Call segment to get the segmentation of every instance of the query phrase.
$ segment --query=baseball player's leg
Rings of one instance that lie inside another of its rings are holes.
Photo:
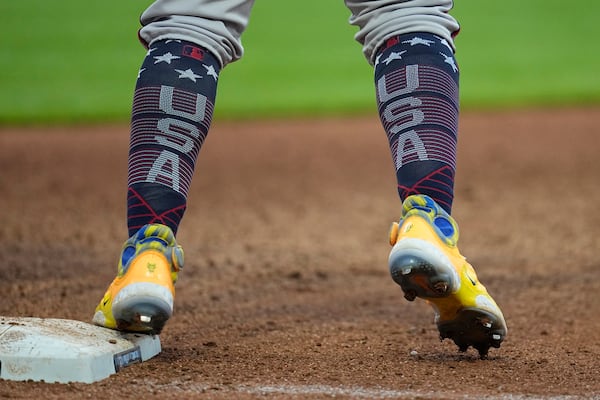
[[[400,1],[385,0],[369,1],[346,0],[352,14],[350,22],[360,26],[356,38],[363,46],[363,51],[368,61],[374,65],[378,111],[388,139],[396,172],[399,194],[403,204],[400,222],[394,224],[390,233],[390,242],[393,246],[389,259],[390,271],[395,282],[401,286],[407,299],[424,298],[434,307],[441,338],[452,338],[462,351],[473,345],[483,357],[491,346],[498,347],[506,334],[506,327],[502,313],[483,285],[478,281],[473,269],[457,250],[458,226],[450,215],[453,199],[459,104],[458,91],[459,71],[454,55],[453,35],[458,32],[459,26],[448,13],[453,1],[412,0]]]
[[[403,199],[412,194],[428,194],[448,212],[452,209],[458,111],[458,69],[454,60],[452,35],[458,30],[458,23],[446,13],[453,2],[443,1],[436,2],[429,0],[395,1],[388,0],[364,1],[347,0],[348,4],[353,13],[350,22],[361,27],[355,38],[363,44],[363,51],[368,61],[375,65],[375,77],[379,112],[388,137],[397,174],[399,195]]]
[[[210,128],[215,102],[219,73],[223,66],[240,58],[243,51],[239,38],[247,24],[253,1],[225,0],[217,2],[205,0],[183,1],[166,1],[158,0],[143,13],[140,38],[149,49],[139,71],[133,101],[128,169],[127,221],[130,238],[124,244],[117,275],[97,307],[93,320],[96,324],[115,329],[159,333],[173,312],[174,288],[178,273],[183,265],[183,251],[174,238],[184,213],[197,157]]]

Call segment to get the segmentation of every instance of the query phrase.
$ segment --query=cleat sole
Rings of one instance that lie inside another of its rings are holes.
[[[447,338],[453,340],[458,347],[460,352],[465,352],[471,346],[477,350],[482,359],[486,358],[490,347],[499,348],[506,334],[506,330],[502,322],[494,315],[484,310],[465,308],[459,312],[457,316],[452,321],[438,322],[438,328],[440,332],[440,338],[444,339]]]
[[[448,296],[455,287],[453,275],[443,268],[437,268],[422,258],[414,255],[401,255],[394,258],[390,264],[390,271],[392,278],[402,289],[407,300],[412,301],[417,297],[426,298],[439,298]]]
[[[117,325],[117,330],[136,332],[159,334],[166,323],[173,313],[173,297],[170,290],[158,284],[143,282],[129,285],[122,289],[113,302],[112,307],[112,312]]]
[[[117,329],[124,331],[158,334],[161,332],[168,319],[172,316],[173,310],[173,298],[170,292],[162,286],[148,283],[137,283],[128,286],[121,290],[113,302],[112,307],[112,312],[117,325]]]
[[[113,308],[113,311],[117,325],[118,330],[124,331],[154,334],[160,334],[167,321],[171,316],[172,312],[166,303],[157,302],[156,299],[150,299],[146,301],[137,299],[135,304],[126,305],[121,309],[117,309]]]

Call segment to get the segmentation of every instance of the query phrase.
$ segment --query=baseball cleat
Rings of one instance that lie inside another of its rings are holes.
[[[144,226],[135,234],[124,243],[119,263],[117,275],[96,308],[93,318],[93,323],[107,328],[125,331],[159,334],[163,328],[167,320],[172,316],[175,291],[174,286],[177,279],[178,273],[183,266],[183,249],[177,245],[175,238],[170,228],[156,223]]]
[[[429,197],[424,195],[415,195],[407,198],[403,203],[402,216],[399,223],[394,222],[390,231],[390,243],[393,247],[389,256],[389,267],[392,278],[402,289],[407,300],[412,301],[419,296],[432,306],[435,312],[435,321],[439,331],[441,340],[448,338],[453,340],[461,352],[465,352],[470,345],[477,350],[482,358],[486,357],[490,347],[498,348],[507,334],[507,327],[501,310],[478,279],[473,268],[460,253],[457,244],[459,234],[458,227],[453,218],[449,215]]]

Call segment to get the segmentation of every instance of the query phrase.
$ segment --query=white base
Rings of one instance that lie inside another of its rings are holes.
[[[117,372],[122,368],[132,364],[145,361],[161,352],[160,338],[156,335],[126,333],[104,328],[79,321],[60,319],[20,318],[0,317],[0,379],[21,381],[27,380],[64,383],[73,382],[91,383],[104,379]]]

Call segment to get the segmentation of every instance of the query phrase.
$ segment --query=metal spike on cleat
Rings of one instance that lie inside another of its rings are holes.
[[[145,323],[150,323],[151,321],[151,317],[149,316],[144,315],[140,315],[140,322]]]
[[[443,294],[447,292],[449,287],[448,282],[443,281],[439,281],[441,282],[438,282],[433,285],[433,289],[436,293],[441,294]]]
[[[415,300],[417,296],[417,292],[415,290],[409,289],[404,292],[404,298],[409,301],[413,301]]]
[[[486,359],[488,354],[488,351],[490,346],[488,345],[483,344],[475,347],[479,353],[480,359]]]
[[[500,346],[503,340],[503,336],[501,334],[497,333],[493,333],[491,336],[490,345],[495,348],[500,348]]]

